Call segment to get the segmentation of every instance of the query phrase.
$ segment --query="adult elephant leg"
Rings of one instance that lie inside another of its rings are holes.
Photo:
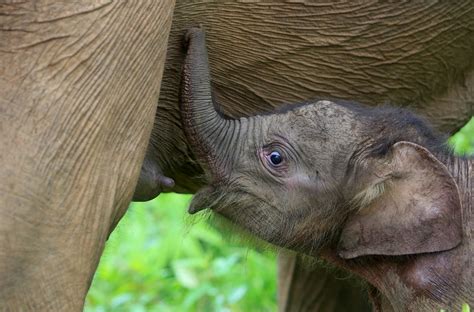
[[[452,83],[449,88],[442,92],[434,92],[427,96],[427,100],[413,110],[431,121],[434,127],[443,132],[453,134],[459,130],[463,126],[467,123],[474,114],[474,68],[471,68],[463,73],[462,79],[457,80]]]
[[[312,266],[308,266],[300,257],[293,253],[281,252],[278,256],[278,301],[279,311],[284,312],[292,312],[296,311],[303,312],[329,312],[344,311],[353,312],[371,311],[367,291],[365,290],[361,281],[357,281],[347,273],[342,272],[319,265]]]
[[[124,2],[89,1],[71,2],[34,1],[30,2],[12,2],[0,5],[0,290],[0,307],[7,310],[60,311],[80,311],[108,235],[125,212],[133,193],[151,130],[159,92],[174,1]]]

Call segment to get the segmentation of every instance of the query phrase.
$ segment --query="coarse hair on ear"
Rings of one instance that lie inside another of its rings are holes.
[[[351,202],[359,207],[349,216],[342,230],[337,249],[340,256],[347,259],[368,255],[405,255],[449,250],[460,244],[462,237],[461,202],[458,188],[455,181],[444,164],[439,161],[432,153],[422,146],[409,142],[401,141],[392,145],[386,154],[380,158],[372,158],[367,161],[365,168],[357,173],[360,177],[351,182],[362,184],[362,190],[355,195]]]

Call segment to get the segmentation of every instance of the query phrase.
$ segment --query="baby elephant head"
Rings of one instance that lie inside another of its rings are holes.
[[[346,103],[338,104],[328,101],[319,101],[272,114],[236,119],[230,119],[217,111],[212,99],[207,56],[204,35],[200,29],[192,29],[187,34],[188,49],[183,71],[181,103],[182,117],[187,137],[195,155],[208,176],[209,186],[197,193],[191,204],[190,213],[209,207],[262,238],[275,244],[313,255],[326,244],[338,244],[338,251],[341,256],[348,258],[371,254],[395,255],[446,250],[459,244],[461,237],[459,196],[456,184],[444,165],[424,146],[438,146],[439,142],[420,120],[403,111],[390,109],[371,110]],[[394,113],[403,115],[397,118]]]

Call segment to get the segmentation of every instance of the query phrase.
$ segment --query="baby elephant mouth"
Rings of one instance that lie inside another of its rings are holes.
[[[196,206],[191,204],[188,209],[188,213],[191,214],[192,214],[199,213],[197,212],[207,209],[204,207],[196,207]]]
[[[226,192],[218,192],[214,186],[207,186],[196,193],[193,197],[188,209],[188,213],[195,214],[201,211],[206,209],[210,209],[217,212],[219,211],[219,207],[223,207],[217,203],[225,196],[218,194],[223,194]]]
[[[195,196],[191,202],[188,209],[188,213],[191,214],[195,214],[199,212],[208,208],[207,206],[202,204],[202,203],[197,201]]]

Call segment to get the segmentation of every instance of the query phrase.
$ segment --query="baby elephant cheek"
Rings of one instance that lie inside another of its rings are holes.
[[[326,189],[325,185],[322,183],[321,179],[316,176],[312,177],[308,175],[303,174],[299,174],[291,177],[287,180],[287,186],[290,192],[304,193],[305,196],[312,196],[322,192]]]

